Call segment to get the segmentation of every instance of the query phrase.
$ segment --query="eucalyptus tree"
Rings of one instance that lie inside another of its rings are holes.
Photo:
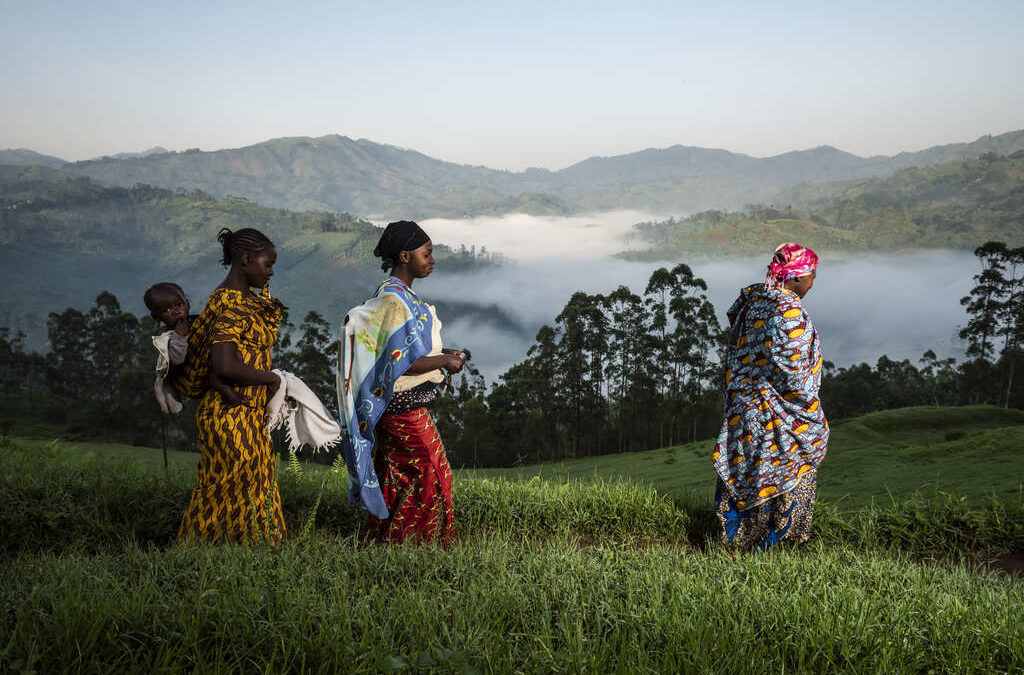
[[[648,306],[652,313],[651,325],[657,351],[662,394],[666,402],[666,413],[663,417],[668,423],[667,441],[669,445],[681,438],[681,418],[689,412],[695,427],[699,416],[694,404],[705,395],[708,389],[715,386],[714,378],[720,359],[717,355],[721,331],[714,308],[706,296],[707,286],[704,280],[695,276],[688,265],[680,263],[671,270],[660,268],[653,272],[645,291]]]
[[[601,453],[602,439],[606,424],[605,403],[603,394],[607,343],[608,320],[601,308],[602,297],[576,292],[555,320],[560,337],[557,350],[559,378],[564,396],[564,405],[568,412],[567,427],[568,453],[573,456]]]
[[[47,322],[47,333],[49,348],[46,358],[49,369],[49,387],[54,393],[78,399],[85,398],[93,393],[95,381],[95,370],[89,357],[90,345],[89,322],[87,315],[77,309],[69,307],[62,312],[50,312]]]
[[[602,299],[602,308],[608,316],[608,391],[610,401],[616,413],[614,422],[618,432],[617,448],[620,452],[648,446],[647,434],[653,424],[656,428],[658,410],[657,389],[657,361],[656,342],[651,335],[651,315],[642,298],[625,286],[621,286]]]
[[[967,354],[980,361],[990,361],[994,351],[994,339],[1000,329],[1000,318],[1004,311],[1004,299],[1007,294],[1007,280],[1005,276],[1008,250],[1003,242],[989,242],[975,249],[975,254],[982,262],[982,271],[973,277],[977,283],[967,296],[963,297],[960,301],[970,317],[966,326],[960,332],[960,337],[968,341]]]
[[[123,371],[137,365],[136,332],[139,326],[139,321],[132,313],[123,311],[117,298],[111,292],[103,291],[96,298],[95,305],[89,312],[87,319],[87,353],[93,369],[94,389],[100,398],[109,400],[113,398],[117,389],[118,379]]]

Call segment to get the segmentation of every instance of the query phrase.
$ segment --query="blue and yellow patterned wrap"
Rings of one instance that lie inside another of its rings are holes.
[[[404,282],[392,276],[382,283],[374,297],[348,312],[341,330],[336,384],[342,424],[341,452],[348,467],[351,505],[360,502],[377,518],[385,519],[389,516],[373,466],[374,428],[392,398],[394,382],[418,359],[431,351],[432,316],[426,305]]]
[[[730,341],[725,364],[725,411],[723,424],[712,457],[717,472],[738,509],[747,510],[793,490],[807,472],[818,467],[827,452],[829,429],[818,397],[823,363],[818,336],[797,295],[791,291],[756,284],[743,289],[728,313],[731,326]]]

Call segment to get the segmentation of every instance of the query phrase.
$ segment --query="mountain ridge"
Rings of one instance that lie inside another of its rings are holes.
[[[205,151],[197,149],[126,157],[103,157],[60,165],[69,174],[88,177],[105,185],[125,187],[140,183],[171,189],[200,190],[218,198],[238,195],[267,206],[297,210],[345,211],[373,219],[459,217],[521,212],[544,216],[627,209],[666,214],[684,214],[713,209],[733,209],[764,201],[799,184],[887,176],[901,169],[978,156],[987,152],[1007,154],[1024,148],[1024,129],[995,136],[985,135],[971,142],[950,143],[913,152],[861,157],[827,144],[761,158],[725,150],[678,144],[607,157],[593,156],[556,171],[536,167],[517,172],[439,160],[413,149],[340,135],[282,137],[239,148]]]

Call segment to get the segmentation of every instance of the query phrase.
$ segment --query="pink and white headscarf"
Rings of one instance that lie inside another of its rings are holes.
[[[765,288],[780,287],[785,281],[808,274],[814,271],[818,265],[818,256],[814,251],[795,243],[790,242],[782,244],[776,248],[772,261],[768,264],[768,271],[765,281]]]

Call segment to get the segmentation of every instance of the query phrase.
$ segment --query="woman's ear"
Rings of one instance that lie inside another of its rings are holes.
[[[398,261],[403,264],[408,264],[410,259],[411,253],[408,251],[401,251],[398,256]]]
[[[247,252],[241,252],[239,259],[239,263],[242,268],[247,267],[250,261],[250,254]]]

